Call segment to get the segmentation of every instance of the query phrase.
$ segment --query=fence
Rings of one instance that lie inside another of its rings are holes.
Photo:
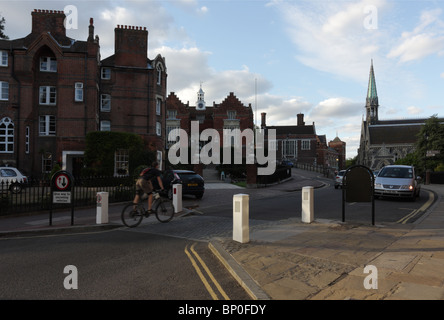
[[[52,204],[50,180],[29,180],[26,184],[22,185],[22,191],[13,194],[10,190],[11,184],[4,182],[0,182],[0,215],[9,215],[7,214],[50,210],[50,208],[56,209],[65,207],[69,207],[73,204]],[[132,200],[135,194],[135,178],[131,177],[123,176],[121,177],[82,177],[75,179],[74,188],[71,193],[71,198],[75,206],[88,206],[95,205],[97,192],[109,192],[109,202],[119,202]]]
[[[275,172],[271,175],[258,175],[257,178],[257,184],[260,185],[265,186],[265,185],[274,183],[279,182],[287,178],[291,177],[291,168],[289,167],[278,167]]]
[[[329,167],[322,165],[316,165],[305,163],[300,163],[296,162],[294,166],[299,169],[321,173],[326,177],[329,178],[333,178],[335,174],[335,168]]]

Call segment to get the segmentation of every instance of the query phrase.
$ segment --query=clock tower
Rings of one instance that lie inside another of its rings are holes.
[[[202,89],[202,85],[201,83],[199,92],[197,94],[196,110],[205,110],[206,106],[206,104],[204,98],[204,94],[205,94],[203,90]]]

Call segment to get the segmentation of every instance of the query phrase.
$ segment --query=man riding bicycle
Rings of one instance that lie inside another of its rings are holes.
[[[161,177],[161,173],[158,169],[159,165],[156,161],[152,163],[152,167],[147,169],[143,170],[140,176],[136,182],[136,194],[132,204],[137,204],[145,192],[148,196],[148,207],[147,214],[152,212],[153,195],[152,193],[154,189],[153,184],[157,187],[160,187],[161,190],[164,190],[163,183]]]

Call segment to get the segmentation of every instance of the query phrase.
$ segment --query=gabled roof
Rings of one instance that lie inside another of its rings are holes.
[[[422,123],[403,123],[405,124],[389,125],[371,125],[368,127],[369,133],[369,139],[371,144],[414,144],[417,140],[417,134],[420,132]]]
[[[275,129],[276,131],[276,135],[284,135],[288,134],[293,135],[314,135],[316,134],[314,125],[304,125],[302,126],[266,126],[267,130],[270,129]]]

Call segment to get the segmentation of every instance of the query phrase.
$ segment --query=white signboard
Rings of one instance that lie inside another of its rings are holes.
[[[53,203],[71,203],[71,192],[53,192]]]

